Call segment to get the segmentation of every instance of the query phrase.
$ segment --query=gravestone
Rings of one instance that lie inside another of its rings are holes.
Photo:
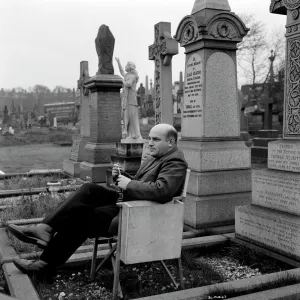
[[[192,170],[185,205],[185,223],[194,228],[202,228],[210,226],[219,226],[234,223],[234,214],[235,206],[249,203],[251,199],[251,168],[250,150],[240,138],[240,109],[237,86],[236,57],[237,43],[241,42],[248,30],[243,23],[234,13],[230,12],[230,7],[227,0],[196,0],[191,14],[183,18],[177,29],[175,38],[185,50],[186,55],[181,127],[181,138],[178,144]]]
[[[114,50],[114,37],[107,26],[102,25],[99,30],[95,43],[99,61],[99,68],[97,74],[86,81],[84,87],[90,91],[90,136],[89,141],[85,147],[86,154],[85,159],[80,165],[80,178],[92,182],[106,182],[106,170],[111,164],[111,155],[116,154],[116,142],[121,141],[121,107],[120,90],[123,84],[121,77],[114,74],[114,70],[111,64]]]
[[[3,119],[2,123],[4,126],[8,126],[9,122],[9,120],[8,109],[6,105],[5,104],[3,111]]]
[[[300,176],[300,121],[299,114],[300,103],[296,100],[298,96],[295,92],[299,87],[300,83],[297,61],[300,45],[300,20],[299,16],[300,0],[272,0],[270,8],[271,13],[287,15],[286,36],[286,63],[285,72],[286,76],[284,102],[283,140],[269,142],[268,147],[268,169],[254,170],[252,178],[252,205],[243,206],[236,209],[236,224],[235,228],[237,237],[246,240],[287,256],[300,261],[300,207],[299,202],[300,190],[299,186]]]
[[[173,111],[172,88],[172,71],[171,64],[173,55],[178,54],[178,45],[175,39],[171,38],[171,24],[167,22],[159,22],[154,27],[154,41],[153,45],[149,46],[149,60],[154,60],[155,66],[154,102],[155,116],[155,124],[166,123],[173,125]]]
[[[17,127],[17,115],[14,111],[14,113],[11,113],[10,116],[10,127],[11,125],[14,129],[15,128]]]
[[[85,82],[90,78],[89,73],[88,62],[83,60],[80,64],[80,77],[77,84],[78,92],[75,99],[78,104],[79,108],[79,113],[80,133],[73,136],[73,142],[69,158],[63,161],[63,168],[65,172],[73,176],[78,177],[80,176],[80,163],[86,160],[86,156],[85,158],[86,153],[85,148],[89,140],[90,136],[90,98],[89,91],[84,86]]]

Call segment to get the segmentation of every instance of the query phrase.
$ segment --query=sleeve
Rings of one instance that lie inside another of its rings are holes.
[[[173,197],[179,195],[185,179],[186,172],[187,166],[186,162],[178,158],[176,159],[173,158],[164,162],[157,177],[154,181],[146,181],[131,180],[127,186],[126,193],[131,199],[136,200],[146,200],[155,201],[161,203],[165,203],[171,201]]]

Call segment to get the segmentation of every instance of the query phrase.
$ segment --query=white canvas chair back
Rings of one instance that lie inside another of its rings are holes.
[[[186,195],[190,171],[188,168],[181,196],[173,198],[173,201],[165,204],[161,204],[150,201],[133,201],[121,203],[122,207],[121,212],[122,225],[118,228],[121,232],[121,249],[120,258],[125,264],[129,264],[162,260],[179,258],[181,254],[181,249],[183,226],[184,205],[181,201]]]

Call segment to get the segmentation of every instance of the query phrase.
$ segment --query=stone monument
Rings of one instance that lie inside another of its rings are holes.
[[[175,38],[185,50],[186,55],[184,89],[181,126],[181,139],[178,144],[192,170],[185,205],[185,223],[194,228],[200,228],[233,224],[235,206],[247,204],[251,201],[251,168],[250,150],[240,138],[240,117],[237,85],[236,56],[237,43],[241,42],[248,30],[239,17],[230,11],[230,7],[227,0],[196,0],[191,14],[181,20],[176,32]]]
[[[154,60],[155,64],[155,81],[154,88],[155,92],[154,96],[155,102],[154,106],[155,108],[155,124],[163,123],[167,123],[173,125],[173,111],[172,88],[172,71],[171,64],[173,55],[178,54],[178,45],[175,39],[171,38],[171,24],[167,22],[160,22],[154,26],[154,44],[149,47],[149,59]]]
[[[102,25],[95,40],[96,48],[99,60],[99,68],[97,74],[85,82],[84,87],[90,91],[90,136],[89,141],[85,147],[85,160],[80,165],[80,178],[92,182],[106,182],[106,170],[111,164],[111,155],[114,155],[116,151],[116,142],[119,142],[121,138],[121,126],[120,117],[121,113],[120,92],[123,83],[121,77],[114,74],[114,70],[112,66],[112,60],[114,48],[114,38],[107,25]]]
[[[128,62],[125,68],[126,74],[124,71],[119,59],[116,57],[121,75],[124,77],[123,83],[122,104],[122,118],[124,125],[124,129],[125,138],[116,143],[116,155],[111,155],[111,162],[120,164],[125,172],[134,175],[139,169],[141,162],[143,146],[145,141],[143,139],[140,133],[138,109],[136,84],[139,78],[134,62]],[[112,184],[111,167],[107,171],[107,185]]]
[[[298,63],[299,58],[300,40],[300,20],[299,16],[300,4],[300,0],[271,0],[270,13],[287,15],[286,36],[286,53],[285,82],[284,109],[283,134],[283,139],[278,141],[269,142],[268,147],[268,169],[261,169],[253,170],[252,181],[252,205],[241,206],[236,208],[236,237],[246,240],[300,261],[300,190],[299,186],[300,178],[300,119],[298,95],[300,83]]]
[[[80,176],[80,163],[85,161],[85,147],[89,141],[90,135],[90,111],[89,90],[84,87],[85,82],[90,78],[89,74],[88,61],[81,61],[80,64],[80,77],[77,84],[78,92],[75,96],[76,101],[74,102],[78,103],[79,109],[80,134],[75,134],[73,138],[73,142],[69,158],[63,161],[63,168],[65,172],[73,176],[78,177]]]

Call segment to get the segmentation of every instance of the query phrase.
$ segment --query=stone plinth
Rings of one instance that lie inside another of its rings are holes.
[[[185,50],[186,55],[185,68],[185,81],[182,107],[181,136],[179,147],[183,152],[187,161],[193,172],[185,204],[185,223],[196,228],[234,223],[234,206],[249,203],[251,157],[250,150],[240,138],[240,106],[238,98],[236,63],[236,55],[237,43],[241,42],[248,30],[238,17],[231,11],[227,0],[196,0],[191,15],[184,17],[178,26],[175,38]]]
[[[117,155],[130,156],[142,156],[143,148],[144,143],[126,143],[122,142],[124,143],[116,143],[116,151]]]
[[[254,205],[238,207],[237,206],[235,216],[235,228],[236,236],[254,243],[297,260],[300,260],[300,217],[286,213],[276,211],[276,210],[264,208]]]
[[[300,141],[292,140],[280,140],[275,142],[270,142],[268,145],[268,168],[286,171],[296,172],[300,172]]]
[[[246,205],[251,203],[251,192],[246,192],[242,193],[222,194],[217,195],[205,196],[194,196],[188,193],[185,201],[185,205],[184,220],[185,224],[197,229],[217,226],[221,226],[225,225],[234,224],[234,219],[235,215],[234,212],[236,206]]]
[[[79,177],[80,175],[80,163],[86,159],[85,147],[89,141],[89,137],[84,137],[80,135],[77,135],[73,140],[73,142],[70,154],[69,159],[65,159],[63,162],[63,169],[66,173],[71,175],[75,177]]]
[[[190,175],[189,184],[189,193],[196,196],[214,195],[230,193],[251,192],[251,169],[246,169],[244,170],[239,170],[208,172],[199,173],[199,172],[192,171]]]
[[[86,81],[84,86],[90,90],[90,137],[89,141],[85,147],[86,159],[80,166],[81,169],[80,178],[85,180],[87,176],[90,177],[92,182],[106,182],[106,168],[111,165],[110,157],[116,153],[116,142],[120,141],[121,137],[121,119],[120,121],[121,111],[120,89],[122,86],[122,80],[120,76],[114,75],[99,74]]]
[[[242,169],[246,169],[251,167],[251,161],[250,150],[243,141],[230,141],[226,140],[222,141],[202,141],[200,142],[191,140],[187,140],[181,139],[178,143],[179,148],[183,151],[185,158],[188,163],[194,170],[199,172],[216,171],[223,170]]]
[[[300,184],[299,186],[300,178],[300,173],[295,173],[279,171],[268,169],[254,169],[252,172],[252,204],[287,212],[298,215],[300,216]]]

